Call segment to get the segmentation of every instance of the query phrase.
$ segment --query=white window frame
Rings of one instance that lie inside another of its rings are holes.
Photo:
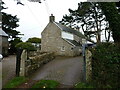
[[[61,49],[61,51],[65,51],[65,46],[62,46]]]

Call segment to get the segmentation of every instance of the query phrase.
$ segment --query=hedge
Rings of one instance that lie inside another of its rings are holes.
[[[120,88],[120,45],[117,45],[113,43],[100,43],[102,44],[98,44],[97,47],[95,47],[92,51],[92,77],[93,81],[92,81],[96,86],[102,88],[100,87]]]

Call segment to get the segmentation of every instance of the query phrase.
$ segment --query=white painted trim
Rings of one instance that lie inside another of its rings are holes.
[[[62,30],[62,28],[58,26],[55,22],[52,22],[56,25]]]
[[[70,44],[74,46],[76,46],[64,38],[61,39],[63,39]]]

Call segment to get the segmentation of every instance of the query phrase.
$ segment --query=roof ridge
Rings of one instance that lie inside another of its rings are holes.
[[[54,22],[61,25],[65,27],[76,31],[79,32],[79,31],[75,30],[75,29],[70,27],[57,22]],[[82,32],[80,32],[80,33],[81,33]]]
[[[80,32],[76,30],[66,26],[61,24],[57,22],[54,22],[60,29],[66,32],[68,32],[78,36],[81,37],[85,38],[85,36]]]

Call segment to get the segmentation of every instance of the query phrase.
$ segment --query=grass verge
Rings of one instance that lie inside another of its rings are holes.
[[[18,86],[28,80],[24,77],[16,77],[14,78],[6,84],[3,88],[14,88]]]
[[[77,84],[76,83],[75,88],[95,88],[93,86],[85,83],[81,83],[81,82]]]
[[[52,80],[40,80],[39,82],[32,86],[32,88],[57,88],[57,87],[59,84],[59,82]]]

